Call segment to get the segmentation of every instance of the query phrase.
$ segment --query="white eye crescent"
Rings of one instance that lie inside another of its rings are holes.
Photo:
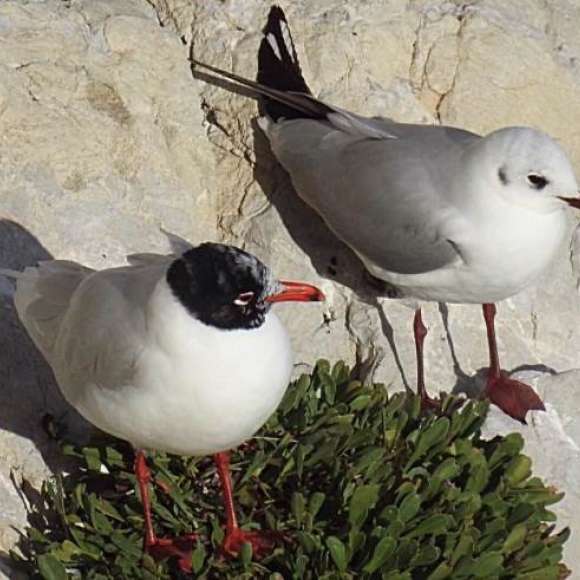
[[[250,291],[239,294],[237,297],[234,301],[234,304],[240,306],[244,306],[250,303],[254,296],[254,292]]]

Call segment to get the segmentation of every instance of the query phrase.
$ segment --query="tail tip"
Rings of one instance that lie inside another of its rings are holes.
[[[284,12],[282,8],[278,5],[273,5],[270,9],[268,16],[267,22],[263,30],[264,35],[271,32],[279,27],[281,20],[287,24],[287,20]]]
[[[303,77],[289,26],[284,12],[280,6],[274,4],[270,9],[266,25],[263,30],[263,36],[258,53],[258,67],[257,82],[261,85],[277,91],[312,94]],[[283,103],[271,97],[263,97],[262,102],[262,110],[275,121],[282,117],[288,119],[303,117],[303,112],[298,112],[295,107]]]

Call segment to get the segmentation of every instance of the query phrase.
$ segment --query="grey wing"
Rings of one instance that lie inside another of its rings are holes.
[[[81,396],[83,386],[91,384],[103,388],[113,389],[131,381],[135,373],[136,363],[147,338],[147,307],[149,299],[157,284],[164,275],[174,257],[167,257],[145,265],[110,269],[94,273],[77,289],[62,324],[53,358],[53,368],[64,394],[71,403]]]
[[[126,256],[127,262],[132,266],[144,266],[151,265],[166,261],[167,257],[162,255],[150,253],[139,253],[137,254],[131,254]]]
[[[161,262],[167,262],[168,258],[173,258],[180,256],[184,253],[193,248],[192,244],[186,240],[160,227],[161,232],[165,235],[170,246],[172,254],[168,255],[163,255],[151,253],[146,253],[132,254],[127,256],[127,261],[132,265],[140,266],[157,264]]]
[[[71,299],[79,285],[95,271],[72,261],[56,260],[39,263],[38,267],[28,267],[22,272],[5,272],[10,276],[16,279],[16,290],[14,296],[14,301],[17,312],[22,323],[36,346],[50,362],[52,350],[56,341],[64,318],[67,312]]]
[[[324,122],[308,120],[293,120],[269,124],[266,128],[275,155],[289,173],[298,193],[325,221],[331,230],[366,261],[386,271],[407,274],[426,272],[437,269],[457,259],[458,255],[453,244],[447,237],[446,224],[455,211],[444,193],[450,186],[450,179],[465,147],[479,137],[467,132],[448,128],[399,124],[386,121],[368,120],[374,124],[384,124],[394,138],[380,139],[344,132]]]
[[[180,256],[184,253],[193,248],[193,245],[188,241],[175,234],[168,231],[162,228],[160,228],[163,234],[166,236],[171,248],[172,252],[175,256]]]

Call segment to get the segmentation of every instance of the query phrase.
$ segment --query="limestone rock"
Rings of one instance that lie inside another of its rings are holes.
[[[192,76],[187,59],[191,50],[201,60],[252,78],[256,71],[256,52],[270,2],[259,0],[192,1],[188,0],[13,0],[0,4],[0,266],[20,267],[51,256],[78,260],[98,268],[121,264],[126,253],[167,249],[158,225],[196,242],[211,239],[236,243],[261,256],[280,276],[306,279],[322,285],[329,301],[316,311],[279,308],[294,337],[299,369],[307,368],[318,356],[357,362],[394,390],[415,383],[412,310],[395,300],[381,299],[379,309],[357,259],[294,194],[289,179],[273,158],[256,122],[256,102]],[[580,8],[575,0],[517,2],[422,0],[371,0],[346,4],[339,0],[297,0],[285,4],[306,79],[316,94],[339,106],[365,114],[388,116],[400,121],[454,124],[481,133],[506,125],[525,124],[541,128],[560,141],[577,166],[580,159],[580,135],[574,124],[580,116]],[[546,389],[548,412],[523,431],[541,473],[568,493],[562,514],[566,521],[578,527],[576,450],[580,443],[577,421],[571,413],[580,360],[580,299],[578,295],[580,237],[570,219],[570,245],[537,285],[498,306],[498,332],[504,369],[536,369],[538,389]],[[0,394],[0,488],[0,551],[17,540],[11,526],[22,527],[27,514],[9,478],[39,483],[49,469],[59,469],[58,456],[40,423],[47,410],[57,418],[65,411],[50,374],[21,329],[11,306],[7,282],[0,281],[0,361],[4,370]],[[488,364],[483,320],[478,307],[430,305],[425,307],[427,380],[430,390],[476,390],[479,370]],[[580,571],[578,534],[569,541],[568,564]],[[489,421],[490,433],[518,428],[507,418]],[[566,465],[556,462],[566,441]]]

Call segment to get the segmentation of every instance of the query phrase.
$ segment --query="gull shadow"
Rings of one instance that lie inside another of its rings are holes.
[[[394,331],[380,303],[376,299],[376,305],[381,323],[383,334],[386,338],[393,353],[394,360],[400,375],[405,390],[410,391],[412,390],[403,367],[398,351],[395,346]]]
[[[517,373],[530,371],[533,372],[537,372],[545,374],[554,375],[558,374],[558,371],[552,367],[541,363],[535,364],[522,364],[515,367],[508,374],[513,375]]]
[[[476,371],[474,375],[465,375],[462,377],[458,377],[453,389],[452,393],[456,395],[462,394],[471,399],[475,399],[481,396],[486,385],[489,371],[489,367],[481,367]],[[544,364],[522,364],[508,371],[504,370],[505,376],[510,377],[518,373],[529,371],[553,375],[557,374],[556,370]]]
[[[450,332],[449,319],[449,309],[446,303],[438,302],[438,308],[441,316],[452,361],[456,381],[451,391],[454,394],[464,394],[470,398],[474,398],[478,396],[485,385],[485,381],[481,374],[485,369],[478,371],[473,376],[466,373],[462,368],[456,353],[454,341]]]
[[[472,375],[464,374],[460,376],[456,376],[456,381],[451,391],[452,395],[464,395],[469,399],[475,399],[481,396],[485,387],[489,371],[489,367],[481,367]]]
[[[0,387],[0,430],[17,434],[33,442],[51,471],[56,472],[68,463],[62,459],[57,441],[62,435],[80,442],[95,430],[62,397],[49,366],[32,342],[20,321],[13,304],[13,281],[0,274],[0,367],[3,371]],[[53,257],[32,234],[19,224],[8,220],[0,220],[0,268],[7,268],[19,271],[28,266],[33,266],[43,260],[49,260]]]

